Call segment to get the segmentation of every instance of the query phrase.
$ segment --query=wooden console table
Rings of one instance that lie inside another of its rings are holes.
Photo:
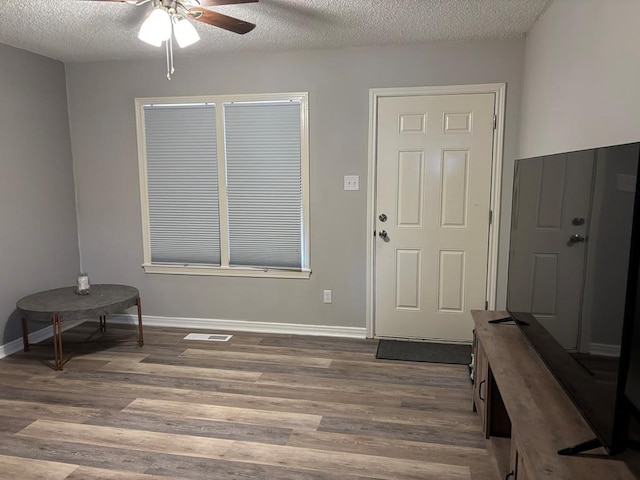
[[[507,317],[508,312],[472,311],[475,326],[474,355],[475,368],[474,373],[473,407],[479,414],[489,450],[495,457],[500,473],[500,479],[515,480],[633,480],[635,477],[624,463],[614,457],[590,454],[574,456],[559,456],[557,451],[592,438],[593,432],[518,327],[512,324],[488,324],[489,320]]]
[[[22,317],[24,352],[29,351],[28,329],[27,320],[51,322],[53,330],[54,362],[54,370],[63,370],[62,347],[62,321],[84,320],[90,318],[100,318],[100,331],[106,331],[106,315],[120,312],[132,306],[137,306],[138,320],[138,346],[143,347],[143,333],[140,296],[138,290],[132,286],[109,284],[92,285],[89,295],[77,295],[75,287],[65,287],[41,292],[24,297],[17,302],[17,307]]]

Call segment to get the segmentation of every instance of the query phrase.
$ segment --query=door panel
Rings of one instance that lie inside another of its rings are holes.
[[[440,187],[441,195],[441,212],[440,227],[466,227],[467,221],[466,217],[468,201],[467,196],[468,192],[469,154],[468,150],[450,150],[443,152],[442,179]]]
[[[465,95],[434,95],[403,97],[386,97],[378,99],[377,143],[376,216],[384,214],[389,218],[385,223],[377,221],[376,229],[387,231],[387,239],[377,238],[375,250],[375,311],[374,334],[379,337],[397,337],[454,341],[470,341],[472,332],[470,309],[484,309],[486,290],[491,176],[493,141],[494,94],[469,94]]]
[[[465,270],[466,260],[464,251],[440,251],[439,274],[439,282],[438,287],[439,297],[438,312],[452,312],[463,313],[464,309],[464,298]]]
[[[397,288],[396,295],[397,301],[396,308],[401,309],[409,309],[420,310],[421,274],[421,250],[397,250],[396,282]]]
[[[424,157],[423,152],[411,152],[404,151],[399,152],[398,167],[398,190],[397,213],[398,225],[403,227],[412,226],[420,227],[422,219],[423,191],[423,184],[421,180],[423,176]]]

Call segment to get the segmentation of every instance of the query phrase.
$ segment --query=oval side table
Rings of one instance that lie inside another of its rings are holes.
[[[62,347],[62,321],[84,320],[98,317],[100,321],[100,331],[104,332],[106,328],[106,315],[120,312],[133,306],[137,306],[138,320],[138,346],[143,347],[143,332],[141,306],[139,291],[135,288],[127,285],[107,284],[92,285],[89,295],[80,295],[76,293],[76,287],[66,287],[40,292],[24,297],[18,301],[16,305],[22,316],[22,321],[24,352],[29,351],[28,329],[27,321],[50,321],[53,329],[54,365],[54,370],[63,370]]]

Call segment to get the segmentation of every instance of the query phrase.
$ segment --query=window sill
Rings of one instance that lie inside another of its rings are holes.
[[[304,279],[309,279],[311,274],[311,270],[307,269],[301,271],[260,268],[238,267],[198,266],[142,264],[145,273],[151,274],[191,275],[210,276],[248,277],[263,278]]]

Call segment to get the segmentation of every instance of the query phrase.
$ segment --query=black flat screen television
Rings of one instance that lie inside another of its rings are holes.
[[[640,159],[640,142],[517,160],[515,166],[511,225],[507,295],[507,310],[542,358],[592,428],[594,437],[563,450],[563,454],[577,453],[602,445],[612,454],[622,451],[628,443],[630,418],[640,410],[640,293],[638,279],[640,256],[640,190],[637,186],[637,176]]]

